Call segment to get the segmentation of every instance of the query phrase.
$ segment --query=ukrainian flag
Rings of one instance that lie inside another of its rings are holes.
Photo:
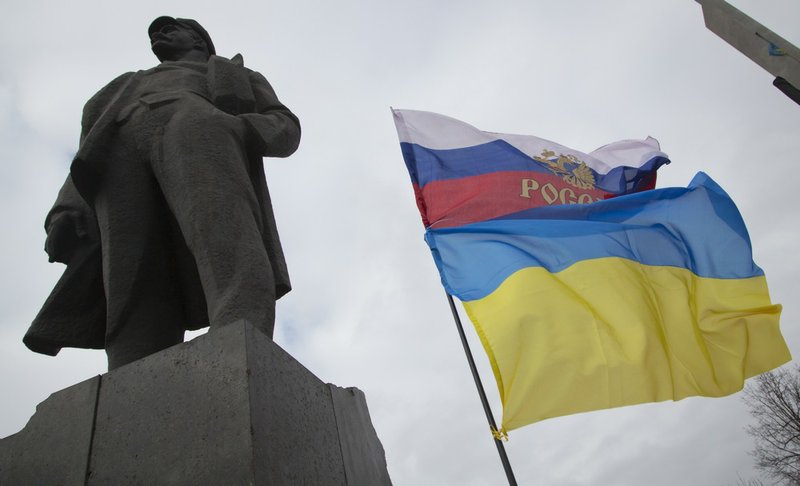
[[[587,411],[696,396],[725,396],[741,389],[745,379],[786,363],[791,357],[779,330],[780,306],[771,303],[763,271],[753,262],[749,235],[732,199],[708,176],[700,172],[686,188],[670,188],[625,194],[634,178],[642,179],[668,160],[662,152],[637,152],[632,166],[623,166],[619,187],[624,195],[587,204],[543,204],[483,220],[453,225],[427,225],[426,237],[447,292],[460,298],[475,326],[492,365],[503,406],[502,430],[509,431],[546,418]],[[437,149],[438,165],[470,165],[469,158],[449,159],[447,149]],[[411,171],[421,211],[428,209],[419,175]],[[427,119],[421,112],[400,112],[400,124],[404,118]],[[404,153],[430,154],[429,148],[404,147]],[[407,124],[400,140],[414,146]],[[462,200],[451,205],[458,211],[469,203]],[[612,171],[595,172],[595,181]],[[461,173],[456,179],[483,175]],[[580,154],[577,160],[591,159],[591,154]],[[417,166],[414,158],[406,157],[406,163]],[[563,181],[570,173],[559,174]]]

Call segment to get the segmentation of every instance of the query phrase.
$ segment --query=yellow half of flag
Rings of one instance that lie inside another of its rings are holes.
[[[724,396],[742,389],[744,379],[774,368],[792,359],[779,330],[780,305],[771,304],[764,276],[741,279],[702,278],[683,268],[645,265],[623,258],[600,258],[577,263],[560,272],[552,273],[541,267],[525,268],[514,273],[493,292],[482,299],[464,302],[491,362],[503,405],[502,428],[508,431],[547,418],[588,411],[663,400],[678,400],[691,396]]]

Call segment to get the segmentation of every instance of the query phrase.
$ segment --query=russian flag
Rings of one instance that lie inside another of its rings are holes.
[[[586,154],[537,137],[483,132],[463,122],[435,113],[407,110],[393,110],[403,155],[410,175],[423,221],[426,227],[450,227],[488,219],[534,207],[563,204],[583,204],[655,187],[655,171],[669,161],[655,139],[627,140],[610,144]]]

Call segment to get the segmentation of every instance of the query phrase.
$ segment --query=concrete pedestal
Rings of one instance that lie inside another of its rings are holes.
[[[267,337],[243,321],[220,329],[56,393],[40,404],[24,430],[0,441],[0,484],[97,485],[295,485],[390,485],[384,452],[370,420],[363,392],[353,388],[344,389],[322,382]]]

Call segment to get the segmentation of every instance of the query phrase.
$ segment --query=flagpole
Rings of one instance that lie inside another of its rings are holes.
[[[486,395],[472,355],[466,337],[463,327],[452,296],[446,292],[448,300],[466,355],[485,413],[493,434],[493,439],[497,448],[504,469],[510,486],[518,486],[502,441],[494,435],[497,430],[496,424]]]

